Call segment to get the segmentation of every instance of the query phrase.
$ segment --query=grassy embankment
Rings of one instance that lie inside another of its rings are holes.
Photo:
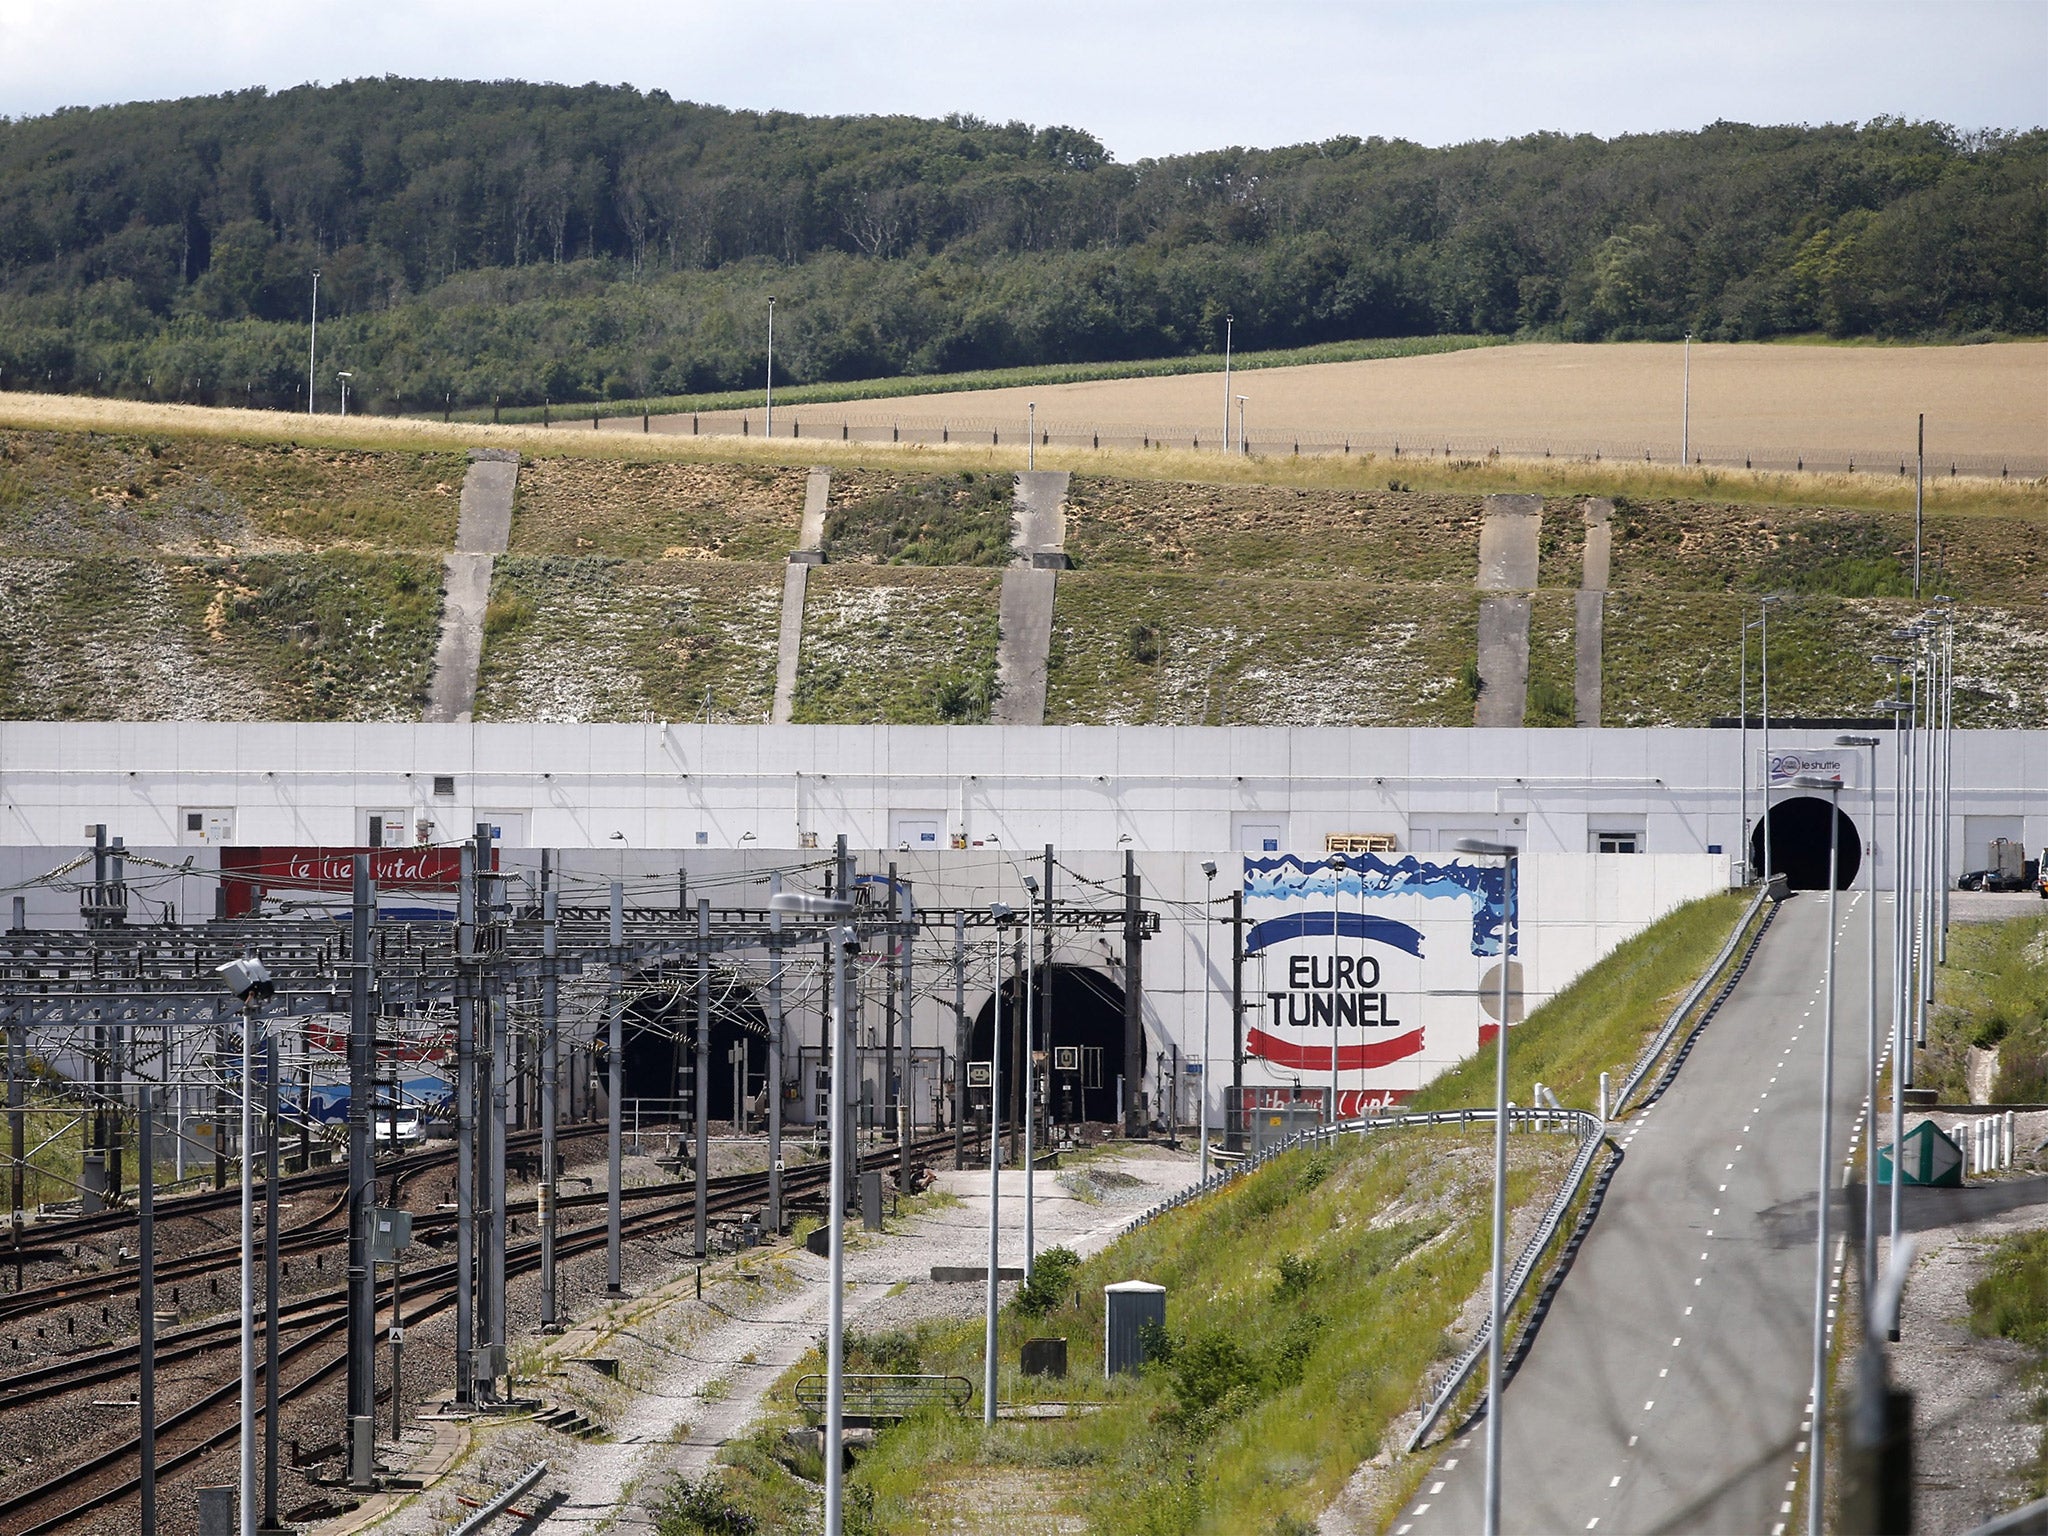
[[[852,1531],[906,1532],[936,1529],[1022,1536],[1072,1520],[1104,1533],[1306,1532],[1404,1408],[1485,1269],[1485,1225],[1470,1220],[1489,1178],[1486,1137],[1447,1132],[1358,1142],[1282,1158],[1194,1208],[1168,1214],[1075,1269],[1036,1315],[1008,1306],[999,1329],[1005,1407],[1049,1400],[1086,1406],[1069,1418],[1007,1419],[986,1431],[976,1417],[925,1416],[886,1432],[851,1474]],[[815,1357],[799,1364],[773,1394],[770,1420],[724,1453],[716,1490],[698,1508],[738,1508],[781,1530],[810,1502],[817,1461],[793,1454],[783,1432],[795,1422],[789,1389],[796,1376],[820,1368]],[[1101,1379],[1101,1285],[1137,1275],[1167,1286],[1170,1358],[1139,1376]],[[981,1375],[981,1324],[949,1319],[851,1342],[849,1369]],[[1509,1190],[1517,1205],[1553,1187],[1570,1147],[1551,1138],[1518,1138]],[[1065,1381],[1022,1377],[1014,1365],[1023,1340],[1041,1336],[1066,1337],[1072,1374]],[[678,1510],[664,1529],[680,1536],[722,1527]]]
[[[452,452],[381,452],[162,434],[128,437],[61,431],[0,431],[0,717],[15,718],[379,718],[412,714],[425,688],[439,611],[438,551],[451,543],[464,459]]]
[[[1480,1281],[1485,1260],[1485,1135],[1428,1132],[1391,1135],[1290,1156],[1126,1237],[1045,1292],[1046,1312],[1006,1307],[1000,1332],[1003,1360],[1013,1363],[1025,1337],[1065,1336],[1074,1375],[1064,1382],[1025,1379],[1005,1363],[1002,1390],[1006,1405],[1052,1400],[1089,1405],[1081,1416],[1047,1420],[922,1418],[885,1433],[852,1474],[853,1530],[992,1532],[1307,1532],[1361,1463],[1375,1457],[1432,1364],[1457,1347],[1449,1327]],[[1591,1103],[1597,1072],[1625,1066],[1724,942],[1746,901],[1732,893],[1688,904],[1624,945],[1516,1030],[1515,1096],[1527,1103],[1532,1077],[1552,1084],[1567,1103]],[[796,1528],[815,1505],[819,1464],[786,1437],[800,1421],[790,1394],[795,1378],[820,1366],[802,1361],[773,1391],[767,1420],[722,1453],[720,1469],[673,1500],[663,1536],[747,1528],[718,1520],[749,1515],[764,1529]],[[1137,1377],[1101,1382],[1100,1285],[1136,1275],[1168,1286],[1172,1357]],[[950,1320],[852,1342],[850,1370],[953,1372],[980,1381],[980,1325]],[[1570,1152],[1560,1138],[1516,1137],[1511,1194],[1518,1206],[1548,1193]],[[1481,1102],[1491,1096],[1491,1057],[1474,1058],[1424,1092],[1420,1108]],[[1391,1514],[1421,1469],[1396,1465],[1372,1487],[1378,1518]]]
[[[1970,1328],[1980,1336],[2009,1338],[2030,1350],[2035,1358],[2028,1385],[2037,1388],[2048,1382],[2048,1231],[2028,1231],[2006,1237],[1991,1251],[1983,1275],[1969,1290]],[[2048,1494],[2048,1436],[2036,1446],[2032,1470],[2032,1497]],[[2034,1400],[2034,1418],[2048,1418],[2048,1394]]]
[[[1749,904],[1750,894],[1732,891],[1688,902],[1625,942],[1511,1030],[1509,1096],[1516,1104],[1531,1104],[1534,1084],[1541,1081],[1568,1107],[1592,1108],[1597,1100],[1599,1073],[1612,1072],[1615,1087],[1682,995],[1706,969]],[[1495,1069],[1492,1055],[1483,1051],[1426,1085],[1410,1104],[1419,1111],[1491,1103]]]
[[[479,713],[500,718],[698,718],[760,720],[772,690],[776,571],[794,540],[803,464],[832,465],[838,561],[896,567],[889,576],[820,574],[801,712],[807,720],[978,720],[993,686],[993,604],[965,574],[1000,552],[1001,538],[966,515],[933,539],[914,489],[1018,468],[1016,452],[662,437],[132,405],[4,394],[0,416],[68,427],[17,435],[0,514],[12,601],[0,646],[0,686],[19,715],[402,717],[412,711],[429,667],[439,600],[433,562],[451,536],[463,445],[489,440],[526,452],[511,556],[499,568]],[[1779,476],[1563,463],[1452,466],[1110,451],[1059,455],[1077,468],[1049,678],[1051,721],[1464,724],[1471,718],[1472,578],[1481,493],[1529,488],[1549,495],[1531,646],[1531,723],[1568,723],[1582,494],[1616,500],[1616,544],[1606,630],[1605,724],[1688,724],[1735,709],[1738,625],[1763,590],[1792,593],[1774,620],[1773,694],[1779,712],[1864,709],[1878,681],[1863,660],[1911,604],[1909,490],[1879,477]],[[2031,724],[2048,715],[2048,485],[1941,481],[1930,488],[1927,580],[1959,597],[1959,717],[1965,725]],[[92,426],[148,427],[141,437],[97,436]]]
[[[1948,963],[1937,970],[1935,1002],[1930,1017],[1925,1079],[1944,1102],[1965,1103],[1979,1100],[1970,1084],[1972,1052],[1996,1052],[1987,1103],[2035,1103],[2048,1101],[2048,910],[1999,922],[1958,924],[1951,929]]]

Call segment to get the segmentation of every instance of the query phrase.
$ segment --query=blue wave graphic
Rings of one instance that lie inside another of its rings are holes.
[[[1409,925],[1374,915],[1346,911],[1337,914],[1337,934],[1388,945],[1420,958],[1422,942],[1421,932]],[[1254,924],[1247,933],[1246,954],[1256,953],[1272,944],[1302,937],[1331,934],[1331,912],[1324,910],[1312,910],[1284,915]]]
[[[1500,954],[1507,872],[1499,864],[1472,864],[1459,860],[1446,863],[1424,862],[1410,854],[1390,861],[1372,854],[1346,854],[1347,867],[1339,872],[1325,859],[1305,860],[1291,853],[1268,857],[1245,856],[1245,897],[1286,901],[1334,898],[1339,895],[1408,894],[1430,899],[1462,900],[1470,904],[1472,921],[1471,951],[1475,956]],[[1518,952],[1518,941],[1510,945],[1511,952]]]

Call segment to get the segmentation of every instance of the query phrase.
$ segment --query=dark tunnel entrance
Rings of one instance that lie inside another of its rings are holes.
[[[1768,811],[1770,836],[1770,872],[1783,872],[1793,890],[1826,890],[1829,885],[1830,847],[1830,803],[1819,796],[1801,796],[1776,802]],[[1863,860],[1861,832],[1847,813],[1836,809],[1833,814],[1838,837],[1836,889],[1851,888]],[[1752,831],[1749,850],[1752,868],[1765,872],[1764,820],[1759,820]]]
[[[687,1124],[692,1116],[686,1103],[695,1068],[696,990],[693,980],[642,994],[627,1005],[623,1026],[623,1097],[650,1101],[642,1113],[646,1119],[679,1118]],[[768,1024],[751,988],[714,969],[710,977],[709,1077],[706,1110],[711,1121],[731,1121],[734,1108],[734,1068],[729,1055],[736,1044],[745,1049],[745,1094],[758,1100],[767,1066]]]
[[[1047,969],[1041,965],[1034,973],[1033,1046],[1048,1053],[1043,1091],[1054,1122],[1114,1121],[1117,1114],[1117,1085],[1123,1066],[1125,994],[1123,988],[1102,972],[1078,966],[1055,964],[1050,971],[1050,998],[1047,994]],[[1006,1109],[1020,1101],[1012,1093],[1017,1060],[1015,1027],[1022,1012],[1024,989],[1022,976],[1012,976],[1003,983],[1005,1059],[1003,1096]],[[969,1059],[988,1060],[993,1024],[993,996],[983,1000],[972,1027]],[[1074,1053],[1072,1070],[1059,1065],[1068,1049]]]

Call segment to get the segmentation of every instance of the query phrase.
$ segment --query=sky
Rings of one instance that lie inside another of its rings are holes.
[[[1338,4],[1301,0],[1041,0],[997,6],[973,0],[614,0],[591,11],[549,0],[0,0],[0,114],[17,118],[62,108],[382,75],[623,83],[729,107],[820,113],[969,114],[1088,129],[1121,160],[1231,145],[1268,146],[1353,134],[1445,144],[1546,130],[1602,135],[1698,127],[1710,122],[1862,122],[1881,115],[1948,122],[1965,129],[2038,127],[2048,122],[2048,0],[1780,0],[1765,4],[1684,0],[1452,0]]]

